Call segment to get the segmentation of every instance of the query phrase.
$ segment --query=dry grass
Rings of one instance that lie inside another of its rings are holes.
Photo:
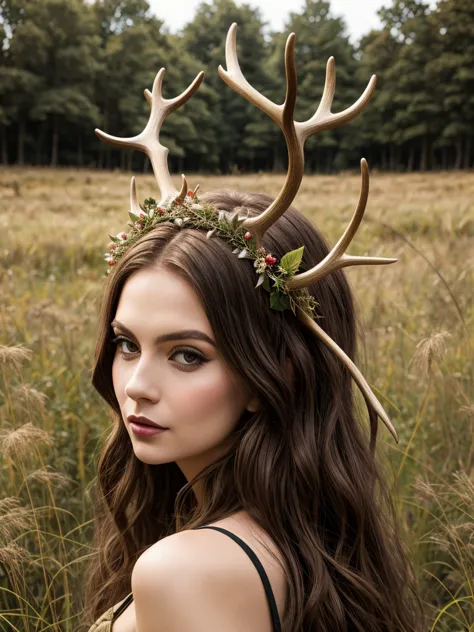
[[[108,234],[126,228],[130,175],[82,170],[6,169],[0,175],[1,204],[0,223],[0,446],[2,451],[0,485],[4,499],[0,501],[0,630],[74,630],[80,621],[81,564],[92,552],[88,487],[95,474],[95,455],[108,423],[107,410],[89,384],[97,313],[102,287]],[[365,332],[366,355],[358,362],[400,432],[400,443],[396,446],[384,430],[380,433],[391,468],[400,517],[405,526],[428,615],[429,631],[472,631],[474,627],[474,344],[474,179],[470,173],[371,175],[371,191],[366,217],[350,250],[350,254],[398,257],[397,265],[347,269],[347,274],[355,293]],[[338,239],[352,213],[358,198],[359,176],[355,171],[341,176],[307,176],[294,204],[314,221],[332,245]],[[231,188],[275,194],[283,182],[284,175],[244,175],[223,178],[188,175],[190,186],[200,183],[202,191]],[[138,176],[139,198],[158,195],[152,175]]]

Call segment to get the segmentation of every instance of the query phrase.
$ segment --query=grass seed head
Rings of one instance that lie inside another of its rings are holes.
[[[40,468],[30,473],[27,477],[28,481],[35,481],[41,483],[50,483],[56,488],[61,487],[65,487],[70,484],[75,482],[74,480],[62,473],[51,469],[51,466],[48,465],[44,468]]]
[[[13,459],[18,458],[22,459],[29,453],[31,453],[33,445],[37,446],[42,444],[52,446],[53,444],[53,439],[47,432],[35,426],[30,421],[22,426],[13,430],[7,429],[0,430],[0,453]]]
[[[6,364],[8,366],[13,366],[15,370],[19,373],[22,365],[24,361],[30,361],[32,356],[32,351],[20,345],[16,346],[8,346],[0,345],[0,363]]]
[[[24,548],[19,546],[15,543],[12,543],[0,548],[0,564],[3,564],[7,570],[9,574],[15,574],[20,577],[23,573],[23,564],[31,560],[31,554]]]
[[[20,506],[20,499],[16,497],[8,497],[0,500],[0,546],[7,546],[16,535],[19,532],[30,529],[34,523],[33,513],[31,509]]]
[[[410,363],[411,365],[412,363],[424,373],[431,373],[433,362],[440,364],[447,350],[445,339],[452,336],[448,331],[441,331],[430,335],[429,337],[422,340],[417,344],[413,357]]]
[[[12,388],[13,397],[25,403],[26,408],[37,413],[44,414],[45,410],[45,404],[48,397],[47,395],[28,385],[23,384]]]

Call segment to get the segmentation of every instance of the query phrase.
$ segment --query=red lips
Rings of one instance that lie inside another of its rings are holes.
[[[164,427],[143,416],[141,416],[129,415],[127,419],[130,422],[138,423],[144,425],[150,426],[162,429],[168,429]]]

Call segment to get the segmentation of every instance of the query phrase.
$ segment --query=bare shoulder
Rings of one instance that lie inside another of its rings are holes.
[[[258,607],[255,592],[255,575],[239,548],[216,531],[205,529],[184,531],[167,537],[154,544],[141,555],[134,566],[131,579],[135,605],[137,632],[183,632],[207,632],[220,631],[237,632],[262,630],[261,617],[255,615],[253,606]]]
[[[232,555],[233,549],[223,558],[216,554],[217,550],[222,550],[222,542],[215,537],[215,532],[208,530],[188,530],[168,536],[157,542],[150,547],[140,556],[135,565],[132,574],[132,581],[151,579],[155,582],[160,582],[160,575],[165,576],[168,581],[176,577],[180,584],[190,583],[197,578],[204,579],[200,575],[221,580],[227,576],[231,582],[239,578],[239,571],[242,567],[240,555]]]

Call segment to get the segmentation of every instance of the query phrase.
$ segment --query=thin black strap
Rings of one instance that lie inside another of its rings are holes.
[[[240,545],[250,558],[257,570],[263,583],[266,595],[269,603],[273,628],[274,632],[281,632],[281,626],[278,612],[273,592],[265,570],[256,554],[254,552],[243,540],[233,533],[221,527],[213,526],[201,526],[194,529],[213,529],[221,532],[227,535]]]
[[[113,620],[115,620],[127,607],[131,602],[133,599],[133,593],[131,593],[125,597],[123,602],[120,605],[115,612],[113,616]]]

